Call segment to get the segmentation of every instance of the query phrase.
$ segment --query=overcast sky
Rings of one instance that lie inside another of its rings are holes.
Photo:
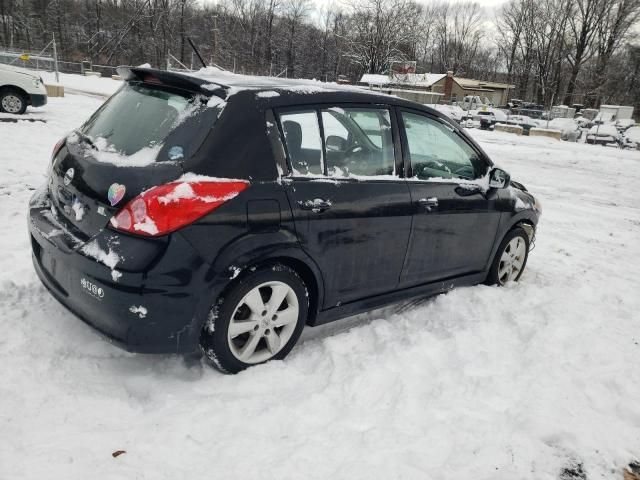
[[[476,0],[488,13],[492,13],[495,8],[507,2],[509,0]],[[331,5],[338,5],[344,1],[342,0],[312,0],[315,5],[321,8]],[[200,0],[200,3],[206,4],[207,3],[216,3],[216,0]],[[420,3],[434,3],[433,1],[429,0],[416,0]],[[450,0],[454,2],[468,1],[469,0]]]
[[[476,0],[488,13],[503,4],[509,0]],[[341,4],[340,0],[314,0],[314,3],[319,6],[324,6],[334,4]],[[426,4],[435,2],[428,0],[416,0],[420,3],[424,3]],[[457,3],[463,1],[469,1],[467,0],[451,0]]]

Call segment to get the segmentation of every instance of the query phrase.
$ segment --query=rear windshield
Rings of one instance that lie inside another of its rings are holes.
[[[217,110],[206,106],[207,97],[187,92],[157,88],[148,85],[132,83],[127,84],[108,100],[89,120],[80,131],[90,142],[94,148],[94,155],[97,159],[115,163],[126,163],[131,159],[146,161],[181,160],[193,154],[200,145],[213,125],[217,116]]]

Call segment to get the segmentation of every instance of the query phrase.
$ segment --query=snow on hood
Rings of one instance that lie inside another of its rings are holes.
[[[612,136],[614,137],[618,136],[618,131],[615,125],[609,124],[603,124],[599,125],[595,125],[589,129],[589,134],[601,136]]]
[[[625,133],[625,137],[635,142],[640,142],[640,127],[630,127]]]

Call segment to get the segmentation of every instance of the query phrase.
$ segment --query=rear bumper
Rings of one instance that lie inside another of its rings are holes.
[[[80,253],[78,248],[68,250],[63,242],[60,224],[56,225],[49,209],[32,200],[29,211],[29,228],[32,245],[32,259],[39,278],[52,295],[69,310],[121,348],[132,352],[147,353],[186,353],[194,351],[198,345],[201,328],[209,308],[211,291],[207,294],[203,288],[208,265],[200,259],[188,242],[179,235],[173,234],[164,251],[144,271],[138,272],[119,271],[121,277],[114,279],[110,268]],[[127,239],[123,237],[116,242],[121,245]],[[109,236],[118,235],[113,232],[108,232]]]
[[[47,104],[47,95],[45,94],[30,94],[29,97],[29,105],[33,107],[38,107],[43,106]]]

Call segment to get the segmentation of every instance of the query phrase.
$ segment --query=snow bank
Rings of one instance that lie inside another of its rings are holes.
[[[68,74],[60,73],[59,76],[60,81],[57,84],[64,86],[67,93],[84,93],[104,97],[109,97],[119,89],[123,83],[121,80],[114,80],[109,77],[83,76],[76,74]],[[55,79],[55,74],[52,72],[40,72],[45,84],[56,84]]]

